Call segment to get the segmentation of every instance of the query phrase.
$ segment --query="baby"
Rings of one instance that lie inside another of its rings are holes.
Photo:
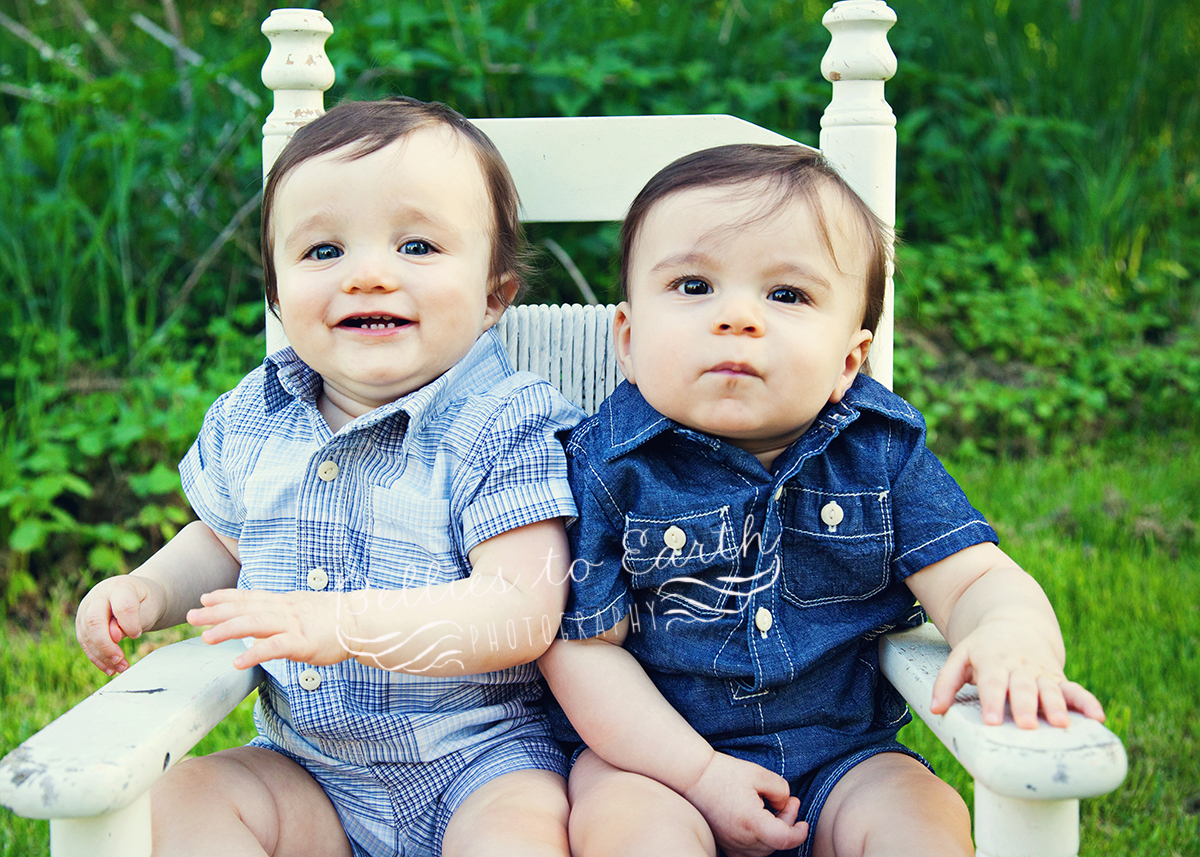
[[[883,305],[888,232],[821,156],[799,147],[735,146],[708,150],[680,159],[656,175],[633,202],[622,231],[624,301],[613,323],[617,357],[627,380],[571,437],[567,455],[580,518],[568,531],[575,565],[562,634],[540,662],[553,692],[583,742],[569,778],[571,850],[576,855],[763,855],[778,851],[823,855],[973,854],[967,807],[895,734],[910,717],[902,699],[878,672],[877,637],[931,618],[954,648],[934,687],[933,710],[944,713],[965,681],[977,683],[986,722],[1001,723],[1006,699],[1019,726],[1036,727],[1039,707],[1051,724],[1066,725],[1068,708],[1102,720],[1097,699],[1064,677],[1064,646],[1053,610],[1038,585],[996,546],[995,533],[927,448],[920,413],[862,372]]]
[[[524,244],[512,178],[490,139],[448,107],[401,98],[340,105],[297,132],[269,174],[262,207],[266,297],[291,342],[214,403],[181,469],[185,491],[199,518],[132,574],[102,581],[83,599],[77,619],[78,638],[92,661],[110,675],[128,667],[118,641],[183,621],[207,628],[205,642],[249,638],[236,666],[264,665],[268,676],[254,713],[259,736],[248,746],[189,760],[168,771],[152,792],[154,848],[157,854],[398,855],[480,854],[567,857],[565,764],[541,707],[536,659],[552,641],[567,593],[567,547],[562,520],[575,514],[560,437],[582,416],[545,381],[513,371],[493,327],[521,285]]]

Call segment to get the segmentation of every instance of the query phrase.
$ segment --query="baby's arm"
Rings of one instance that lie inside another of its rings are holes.
[[[556,518],[522,526],[485,540],[470,551],[471,575],[453,582],[396,591],[371,589],[346,593],[272,592],[225,590],[204,594],[201,608],[190,610],[186,620],[195,625],[212,625],[201,637],[211,644],[234,638],[255,637],[256,643],[234,660],[237,667],[244,668],[279,657],[315,665],[334,664],[352,657],[365,664],[387,670],[430,675],[468,675],[492,671],[535,660],[550,646],[567,596],[568,550],[562,520]]]
[[[92,663],[111,676],[130,667],[119,644],[123,638],[138,638],[143,632],[176,625],[184,621],[187,610],[201,602],[201,595],[206,592],[235,585],[240,567],[236,540],[218,535],[202,522],[192,522],[131,574],[108,578],[95,585],[81,602],[76,618],[77,639]]]
[[[960,551],[908,577],[908,585],[953,648],[935,683],[931,711],[937,715],[949,709],[959,688],[968,681],[978,686],[984,721],[993,725],[1003,722],[1005,698],[1010,701],[1014,721],[1022,728],[1036,728],[1039,705],[1049,723],[1067,727],[1069,709],[1103,722],[1105,716],[1098,700],[1078,683],[1068,681],[1064,673],[1065,649],[1055,612],[1038,583],[995,545],[987,542]]]
[[[724,853],[731,855],[760,855],[796,847],[806,838],[807,824],[796,821],[799,805],[783,778],[755,764],[716,752],[663,697],[633,656],[620,645],[628,631],[628,618],[604,635],[585,640],[557,639],[538,664],[570,721],[588,746],[610,765],[657,780],[689,800],[706,819]],[[775,814],[763,807],[764,799],[775,809]]]

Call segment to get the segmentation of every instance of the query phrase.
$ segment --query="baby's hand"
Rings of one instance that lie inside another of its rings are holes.
[[[993,725],[1003,723],[1005,700],[1010,702],[1014,722],[1021,728],[1037,728],[1039,708],[1050,725],[1064,727],[1069,725],[1068,711],[1076,711],[1101,722],[1106,718],[1097,698],[1080,685],[1067,679],[1061,666],[1061,659],[1048,641],[1021,624],[1002,621],[991,621],[980,625],[954,647],[935,681],[931,709],[934,714],[944,714],[953,702],[958,689],[966,682],[974,683],[978,689],[984,722]]]
[[[354,616],[341,608],[342,597],[337,593],[316,593],[298,592],[274,593],[240,589],[222,589],[202,595],[202,607],[189,610],[186,621],[195,626],[211,626],[200,635],[206,643],[214,644],[231,639],[255,638],[254,645],[234,659],[234,666],[245,669],[269,660],[282,658],[313,665],[331,665],[345,660],[351,656],[343,642],[348,624]]]
[[[81,602],[76,617],[76,629],[77,639],[90,661],[109,676],[124,672],[130,665],[118,643],[123,639],[140,637],[143,632],[153,628],[162,615],[164,598],[161,586],[156,582],[147,578],[133,575],[119,575],[103,580],[91,589]]]
[[[797,848],[805,839],[809,830],[806,821],[796,821],[799,809],[799,800],[791,795],[787,781],[761,766],[716,752],[699,779],[684,795],[701,813],[709,825],[720,848],[729,857],[763,857],[775,851]]]

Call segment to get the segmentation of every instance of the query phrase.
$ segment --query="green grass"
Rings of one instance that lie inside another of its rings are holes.
[[[1003,547],[1039,580],[1057,609],[1068,649],[1068,675],[1093,691],[1105,705],[1109,727],[1121,738],[1128,752],[1130,769],[1125,782],[1112,794],[1081,803],[1082,855],[1200,856],[1200,594],[1200,560],[1197,531],[1200,520],[1200,454],[1191,436],[1171,439],[1128,440],[1055,458],[950,467],[976,505],[997,525]],[[920,722],[907,727],[901,738],[931,759],[937,771],[959,789],[971,805],[970,778]]]
[[[1130,769],[1125,782],[1114,794],[1082,802],[1082,854],[1091,857],[1192,857],[1200,854],[1200,646],[1200,564],[1197,529],[1200,518],[1200,451],[1190,436],[1124,440],[1054,458],[949,465],[975,503],[997,525],[1004,548],[1040,580],[1056,606],[1068,642],[1068,673],[1096,693],[1106,705],[1110,727],[1121,737],[1129,753]],[[86,663],[65,624],[52,620],[38,633],[0,624],[0,754],[9,750],[101,683],[101,676]],[[46,854],[47,826],[0,810],[0,857]],[[938,771],[971,801],[970,783],[964,772],[918,723],[905,729],[902,737],[931,759]],[[252,732],[248,702],[196,749],[206,752],[244,742]]]

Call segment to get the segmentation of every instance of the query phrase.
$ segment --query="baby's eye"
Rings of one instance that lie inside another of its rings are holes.
[[[680,280],[675,283],[675,289],[684,295],[695,296],[699,296],[708,294],[712,292],[712,286],[702,279],[693,277],[689,277]]]
[[[768,297],[769,300],[784,303],[801,303],[806,302],[806,296],[800,291],[790,287],[777,287],[771,291]]]
[[[338,258],[344,254],[340,247],[330,244],[321,244],[313,247],[306,253],[306,257],[318,261],[326,261]]]
[[[400,253],[406,255],[422,256],[433,252],[434,249],[429,242],[419,239],[411,239],[403,243],[399,249]]]

